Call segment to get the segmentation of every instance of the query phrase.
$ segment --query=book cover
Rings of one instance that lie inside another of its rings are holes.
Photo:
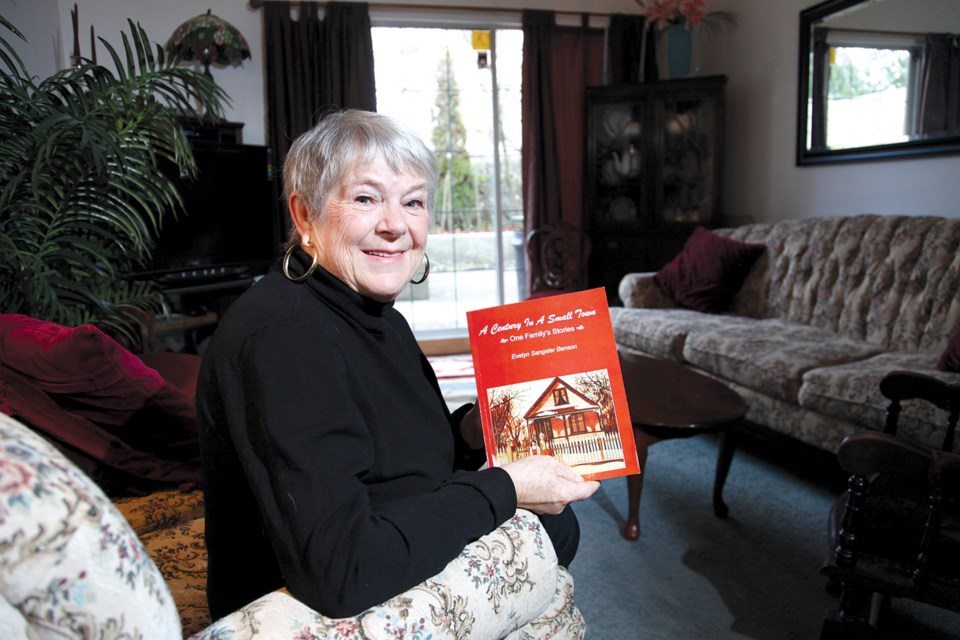
[[[552,455],[587,479],[595,480],[639,473],[636,449],[605,291],[599,288],[466,312],[488,463],[497,467],[524,456],[537,454]]]

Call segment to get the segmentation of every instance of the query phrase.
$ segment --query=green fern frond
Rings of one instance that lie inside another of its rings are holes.
[[[165,219],[182,213],[182,200],[165,163],[193,176],[197,172],[190,145],[178,121],[185,115],[197,116],[197,105],[203,105],[205,117],[222,118],[227,95],[204,74],[182,67],[149,39],[140,25],[128,20],[129,33],[122,33],[120,52],[100,38],[114,69],[88,62],[39,80],[30,77],[11,44],[0,35],[0,132],[5,142],[0,147],[0,312],[18,312],[67,324],[91,322],[131,339],[136,338],[145,315],[163,308],[163,301],[152,282],[128,280],[125,276],[150,253]],[[0,26],[22,39],[22,35],[0,15]]]

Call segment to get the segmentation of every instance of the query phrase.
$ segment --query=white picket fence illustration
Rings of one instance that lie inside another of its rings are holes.
[[[558,460],[569,466],[596,463],[614,460],[622,460],[624,456],[621,441],[617,433],[603,433],[587,439],[566,442],[557,440],[553,444],[553,453]]]
[[[584,464],[591,464],[624,459],[622,444],[618,433],[597,433],[578,437],[575,441],[553,440],[551,454],[561,462],[571,467]],[[529,447],[515,451],[500,447],[497,455],[512,460],[531,454]]]

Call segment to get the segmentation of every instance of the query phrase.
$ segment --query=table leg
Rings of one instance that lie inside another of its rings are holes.
[[[622,530],[623,537],[631,541],[636,541],[640,535],[639,508],[643,485],[648,449],[647,448],[659,440],[635,428],[634,431],[637,454],[641,473],[627,476],[628,500],[628,513],[626,522]]]
[[[720,430],[719,437],[718,457],[713,494],[713,507],[716,518],[726,518],[729,512],[729,508],[724,501],[722,495],[723,489],[737,444],[738,438],[738,432],[735,425],[729,425]]]

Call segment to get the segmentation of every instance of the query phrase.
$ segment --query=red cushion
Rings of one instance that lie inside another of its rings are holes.
[[[946,349],[942,354],[938,361],[937,368],[943,371],[956,372],[960,373],[960,327],[958,327],[954,333]]]
[[[160,488],[185,485],[196,486],[200,481],[200,471],[196,463],[160,458],[150,453],[139,451],[94,423],[61,407],[49,396],[25,378],[0,364],[0,411],[17,419],[43,435],[101,487],[108,495],[118,496],[148,493]]]
[[[662,291],[680,305],[695,310],[707,312],[719,312],[727,308],[746,277],[752,265],[765,249],[763,244],[749,244],[718,235],[703,227],[697,227],[676,257],[655,274],[654,281]]]
[[[192,402],[195,398],[201,360],[200,356],[192,354],[163,352],[157,352],[140,355],[142,362],[149,367],[155,370],[161,375],[165,382],[171,385],[182,393]]]
[[[134,450],[152,455],[159,460],[172,460],[198,465],[199,458],[196,413],[192,398],[165,380],[159,373],[94,326],[88,325],[71,328],[17,314],[0,314],[0,362],[42,392],[71,417],[79,417],[95,425]],[[64,440],[63,430],[75,427],[55,422],[48,424],[36,424],[37,428]],[[194,379],[195,372],[187,371],[187,379]]]
[[[0,359],[5,365],[32,380],[40,389],[71,405],[71,410],[100,424],[125,425],[146,407],[159,405],[179,416],[195,418],[195,413],[187,397],[165,382],[158,372],[148,367],[137,357],[91,324],[70,328],[21,315],[0,315]]]

